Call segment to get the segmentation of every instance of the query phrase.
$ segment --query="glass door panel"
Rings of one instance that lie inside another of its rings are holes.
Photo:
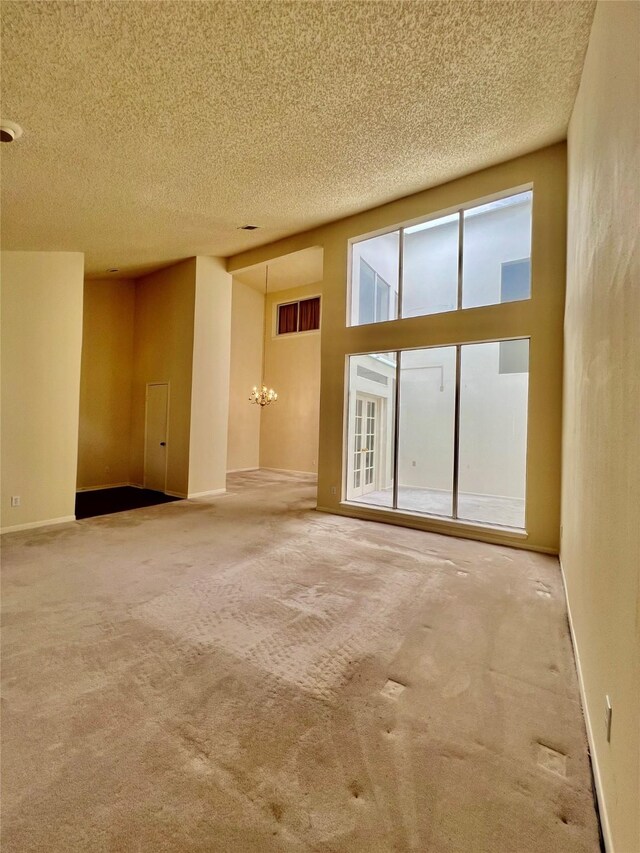
[[[525,527],[525,501],[529,340],[515,340],[461,346],[459,469],[458,498],[458,518],[467,520],[517,528]]]
[[[398,495],[397,508],[421,513],[451,516],[453,511],[453,489],[456,365],[456,346],[406,351],[401,353],[400,376],[398,447]]]
[[[395,389],[396,353],[383,353],[349,357],[348,452],[347,499],[379,506],[393,507],[393,440],[395,420]]]
[[[363,401],[361,398],[356,400],[355,409],[354,444],[353,459],[353,482],[352,484],[353,494],[361,494],[362,482],[362,457],[361,453],[362,447],[362,417]]]
[[[361,452],[363,455],[364,475],[363,494],[374,490],[376,482],[376,425],[377,403],[375,399],[366,399],[365,403],[366,407],[366,422],[363,446]]]

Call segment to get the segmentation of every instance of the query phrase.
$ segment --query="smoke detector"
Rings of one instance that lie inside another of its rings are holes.
[[[21,127],[17,124],[11,121],[2,119],[0,122],[0,142],[12,142],[21,137],[23,132]]]

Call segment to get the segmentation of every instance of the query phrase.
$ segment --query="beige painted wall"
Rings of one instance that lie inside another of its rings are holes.
[[[193,327],[193,362],[191,403],[188,494],[194,496],[213,491],[223,491],[226,487],[227,453],[227,438],[229,414],[230,348],[231,324],[232,280],[222,259],[200,255],[196,260],[195,297]]]
[[[319,283],[276,292],[267,296],[267,326],[265,342],[265,385],[274,388],[279,395],[278,401],[264,409],[261,414],[260,467],[317,473],[320,387],[320,332],[298,333],[285,336],[275,336],[276,323],[275,308],[278,304],[321,294],[323,286]]]
[[[640,4],[630,2],[600,2],[597,6],[582,79],[569,130],[569,215],[567,293],[565,328],[565,389],[563,445],[562,560],[582,680],[596,775],[600,783],[601,814],[612,852],[623,853],[640,850],[640,520],[640,256],[638,230],[640,219]],[[604,719],[606,695],[610,695],[613,709],[611,743],[606,742]]]
[[[104,486],[128,484],[130,480],[130,454],[129,441],[131,414],[131,394],[134,336],[135,281],[121,280],[89,280],[84,283],[84,300],[77,487],[83,489]]]
[[[80,252],[3,252],[1,257],[2,299],[1,341],[2,371],[1,525],[3,529],[74,517],[78,443],[78,421],[81,355],[84,257]],[[20,496],[21,506],[11,508],[11,496]]]
[[[258,468],[260,463],[260,408],[249,403],[248,399],[252,388],[259,383],[262,369],[262,340],[264,324],[264,295],[234,278],[232,289],[232,312],[230,354],[230,377],[227,467],[228,471]]]
[[[323,227],[229,258],[227,267],[231,272],[316,244],[324,247],[322,354],[318,504],[323,509],[368,517],[379,517],[417,527],[554,552],[559,548],[561,403],[562,393],[562,325],[563,321],[566,241],[566,146],[562,143]],[[343,448],[345,355],[353,353],[527,336],[531,336],[528,440],[527,445],[527,538],[473,526],[380,513],[376,514],[341,505]],[[534,183],[532,254],[532,299],[361,327],[346,327],[348,239],[524,186]]]
[[[137,485],[144,485],[144,455],[146,382],[169,382],[169,420],[167,444],[167,491],[183,496],[187,496],[189,485],[189,457],[191,418],[191,395],[194,342],[194,321],[196,282],[196,258],[192,258],[173,266],[139,279],[136,286],[135,311],[135,333],[133,367],[131,425],[131,482]]]

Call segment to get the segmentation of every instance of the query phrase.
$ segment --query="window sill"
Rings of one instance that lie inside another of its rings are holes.
[[[272,335],[272,340],[278,340],[296,338],[316,335],[320,335],[320,329],[314,329],[310,330],[304,331],[289,332],[277,334],[277,333]]]
[[[526,541],[529,533],[524,529],[465,520],[453,519],[433,514],[415,513],[405,510],[395,510],[389,507],[381,507],[355,501],[341,501],[339,506],[348,509],[358,509],[384,520],[396,519],[400,521],[413,522],[420,521],[445,529],[453,534],[457,531],[467,533],[494,534],[517,541]]]

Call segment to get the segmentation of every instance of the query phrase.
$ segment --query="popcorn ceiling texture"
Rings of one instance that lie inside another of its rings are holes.
[[[3,149],[3,248],[30,250],[84,250],[88,272],[97,275],[114,265],[131,274],[198,253],[225,256],[411,193],[563,139],[577,89],[595,3],[589,2],[337,2],[2,2],[3,115],[24,126],[24,139]],[[235,230],[246,223],[262,226],[252,233]]]
[[[401,853],[599,853],[585,734],[557,559],[547,556],[314,512],[315,486],[311,477],[257,472],[231,475],[226,497],[169,504],[3,537],[3,852],[8,853],[196,853]]]

